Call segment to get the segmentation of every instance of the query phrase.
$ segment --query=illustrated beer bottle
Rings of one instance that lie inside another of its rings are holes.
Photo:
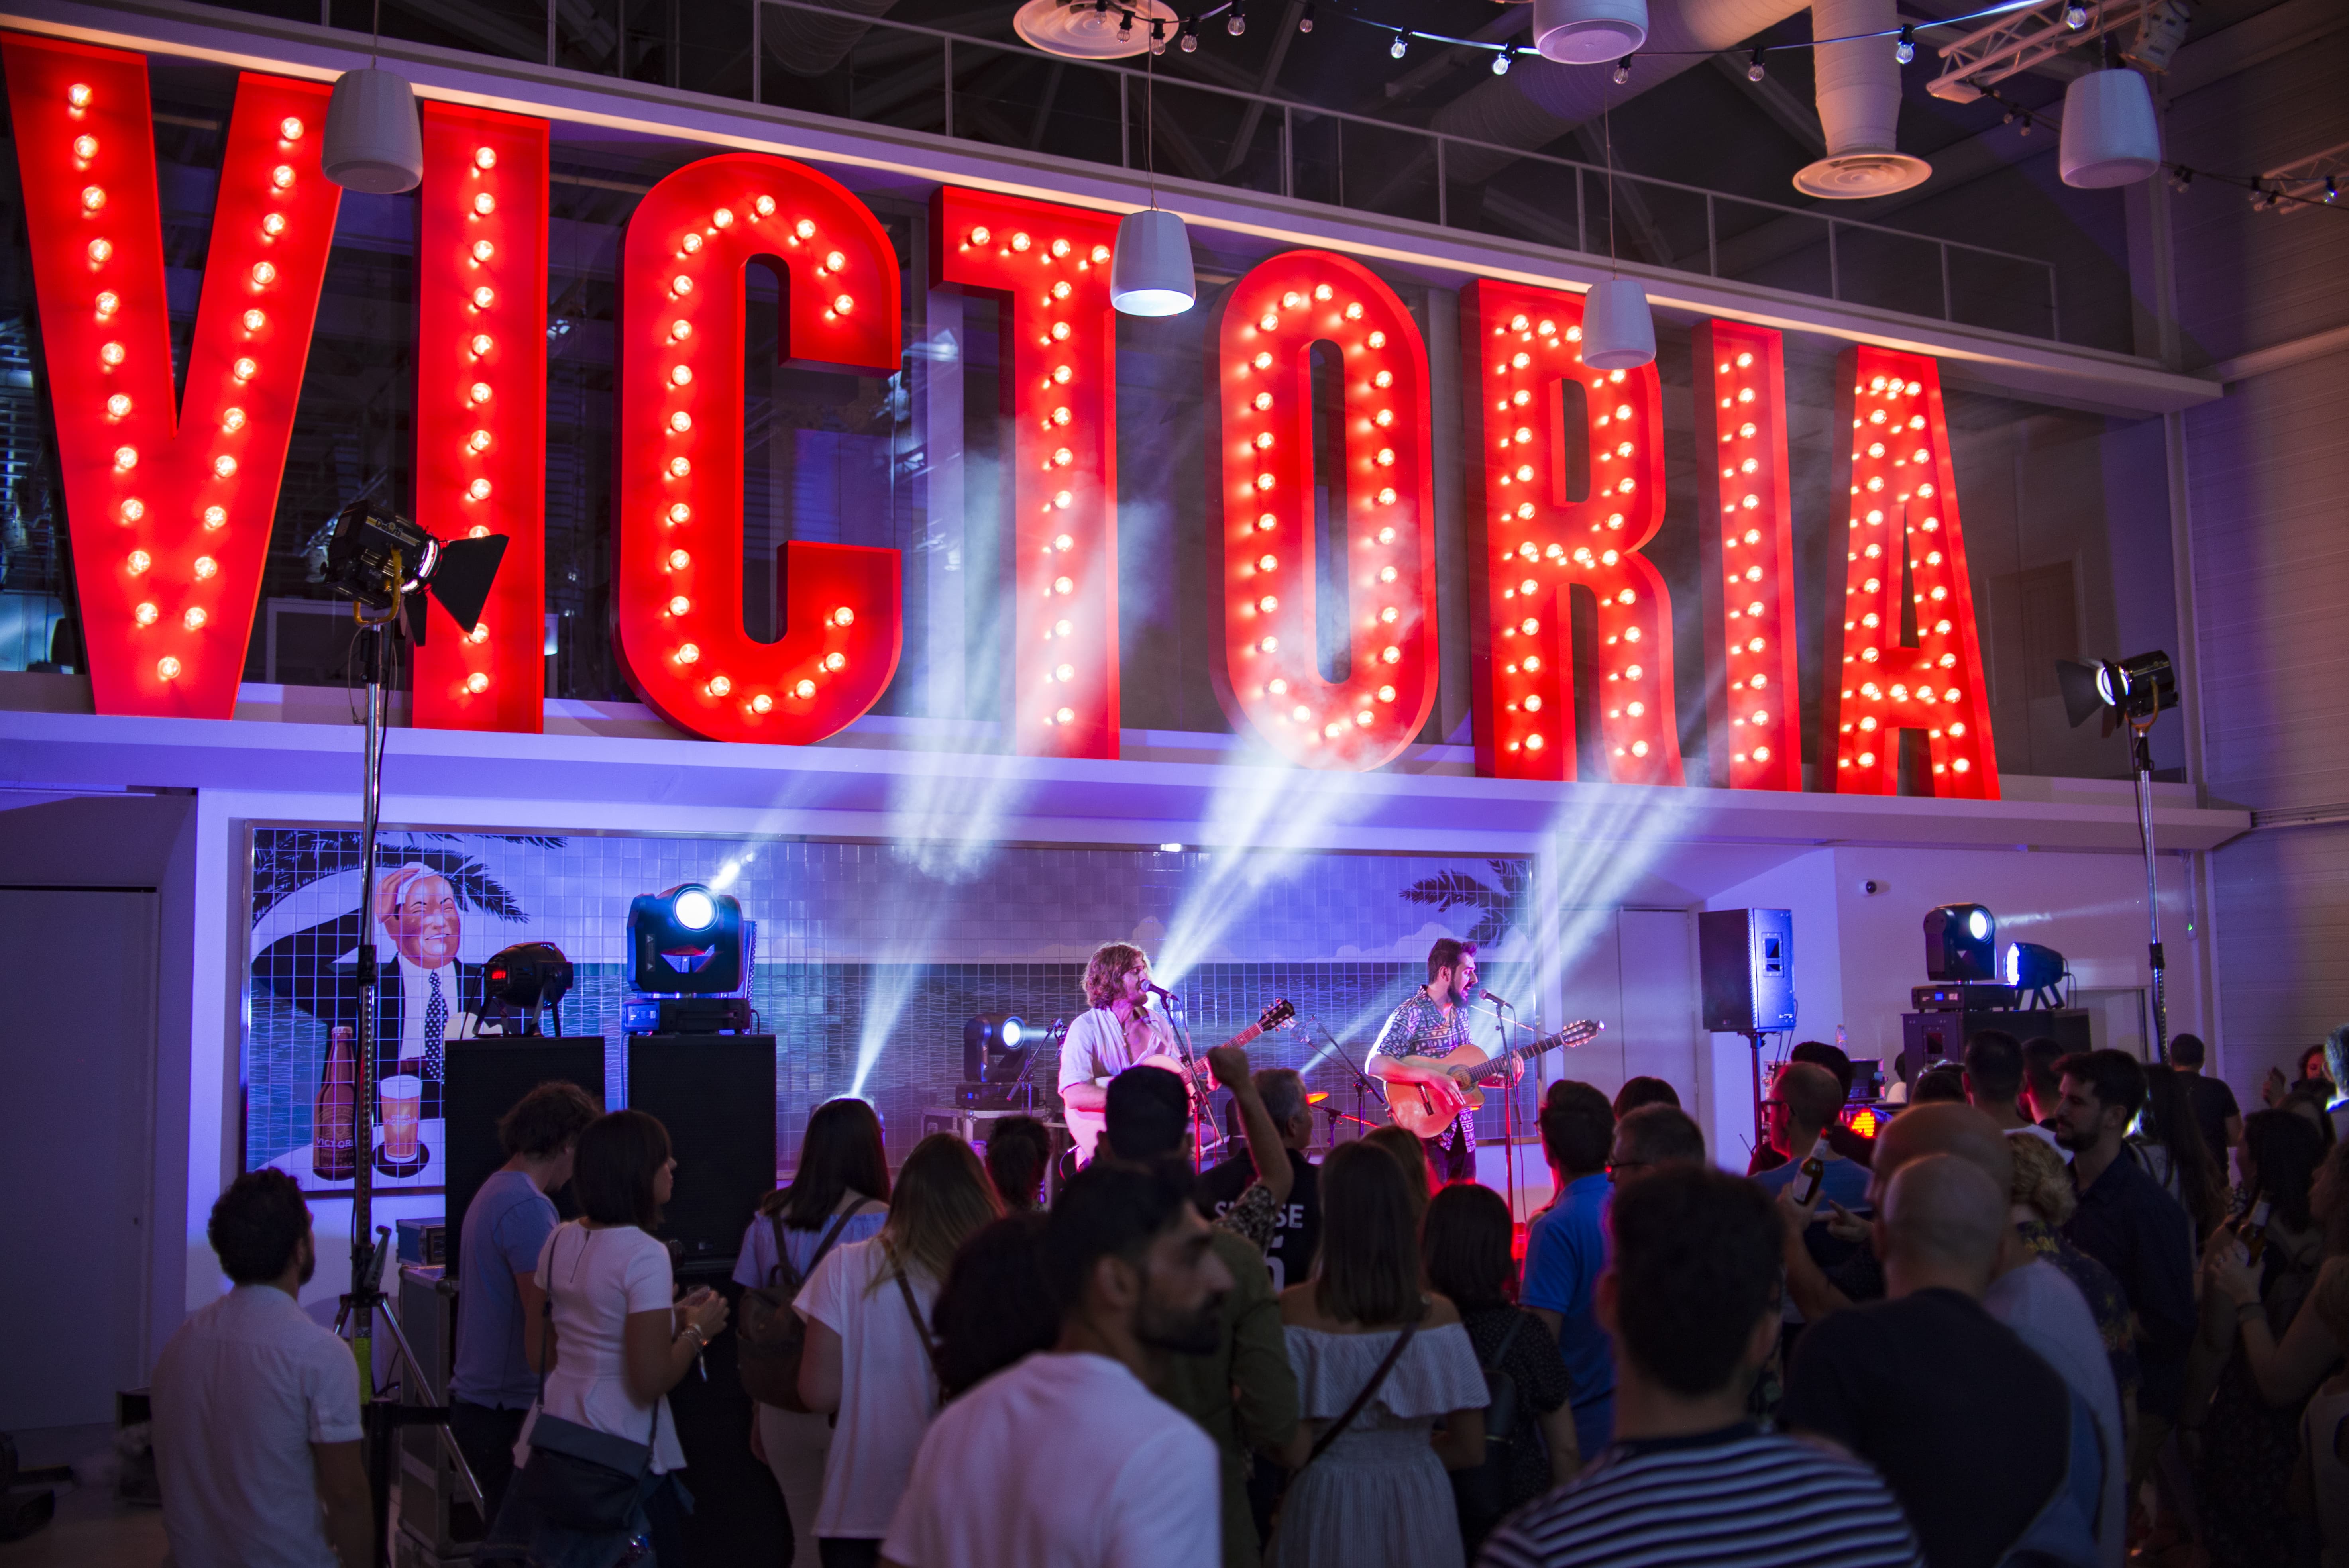
[[[314,1105],[313,1172],[321,1181],[345,1181],[355,1179],[354,1115],[356,1104],[356,1061],[353,1028],[337,1026],[331,1030],[330,1044]]]

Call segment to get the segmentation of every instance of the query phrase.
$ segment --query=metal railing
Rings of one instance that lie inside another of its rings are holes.
[[[1048,54],[1015,39],[992,39],[800,0],[752,0],[747,42],[731,21],[678,0],[544,0],[546,63],[761,103],[1133,170],[1148,159],[1158,174],[1556,247],[1925,317],[2060,341],[2061,322],[2055,264],[2013,253],[1650,176],[1621,173],[1569,159],[1186,77]],[[537,5],[508,0],[493,9],[529,20],[481,38],[486,53],[536,54]],[[824,56],[786,57],[813,33]],[[436,2],[430,10],[443,27],[452,12]],[[387,26],[404,5],[389,0]]]

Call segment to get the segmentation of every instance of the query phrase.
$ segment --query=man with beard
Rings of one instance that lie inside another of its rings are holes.
[[[212,1208],[207,1236],[234,1289],[191,1315],[167,1343],[152,1375],[153,1441],[171,1559],[183,1568],[367,1568],[374,1562],[371,1502],[360,1455],[361,1425],[357,1369],[347,1346],[302,1311],[295,1299],[316,1268],[309,1213],[296,1183],[282,1171],[263,1169],[238,1177]]]
[[[2184,1391],[2186,1364],[2198,1326],[2189,1222],[2180,1206],[2125,1148],[2127,1130],[2146,1099],[2144,1069],[2135,1057],[2115,1048],[2065,1056],[2059,1063],[2060,1093],[2052,1128],[2061,1147],[2070,1152],[2079,1206],[2061,1233],[2079,1250],[2105,1265],[2120,1283],[2136,1319],[2140,1377],[2137,1440],[2128,1458],[2131,1485],[2143,1480],[2177,1423]]]
[[[1043,1267],[1062,1316],[1058,1344],[986,1379],[945,1408],[926,1434],[883,1549],[883,1561],[898,1568],[1198,1568],[1221,1557],[1216,1446],[1195,1423],[1153,1394],[1174,1355],[1211,1353],[1219,1342],[1218,1308],[1234,1282],[1191,1198],[1193,1172],[1172,1159],[1145,1167],[1104,1160],[1078,1173],[1061,1191],[1043,1235]]]

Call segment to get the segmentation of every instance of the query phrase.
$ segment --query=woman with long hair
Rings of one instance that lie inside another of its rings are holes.
[[[2229,1208],[2229,1190],[2218,1159],[2208,1148],[2188,1095],[2175,1069],[2163,1063],[2146,1063],[2147,1098],[2127,1147],[2132,1156],[2186,1210],[2196,1245],[2225,1221]]]
[[[1482,1367],[1506,1375],[1516,1398],[1512,1429],[1501,1431],[1493,1425],[1500,1412],[1487,1409],[1486,1461],[1475,1470],[1451,1472],[1465,1552],[1471,1559],[1499,1519],[1576,1475],[1581,1466],[1570,1397],[1571,1380],[1555,1341],[1537,1315],[1515,1304],[1518,1268],[1512,1254],[1513,1226],[1507,1203],[1498,1192],[1473,1182],[1454,1182],[1437,1191],[1423,1221],[1422,1254],[1428,1284],[1456,1306]]]
[[[876,1237],[835,1249],[814,1271],[794,1305],[809,1326],[800,1377],[800,1394],[808,1409],[838,1417],[813,1525],[823,1568],[863,1568],[875,1563],[894,1511],[906,1486],[922,1437],[939,1407],[940,1392],[932,1321],[938,1293],[959,1247],[999,1215],[1000,1208],[978,1155],[959,1139],[939,1132],[919,1141],[899,1172],[888,1219]]]
[[[1383,1149],[1393,1157],[1403,1171],[1410,1191],[1414,1235],[1428,1209],[1432,1195],[1433,1177],[1423,1140],[1404,1128],[1390,1125],[1364,1134],[1363,1140]]]
[[[1293,1476],[1266,1560],[1268,1568],[1460,1568],[1464,1556],[1448,1470],[1474,1469],[1484,1461],[1486,1384],[1459,1313],[1449,1298],[1425,1291],[1410,1186],[1402,1167],[1384,1148],[1363,1140],[1333,1149],[1321,1171],[1322,1233],[1315,1274],[1280,1295],[1282,1323],[1304,1416],[1316,1433],[1311,1456]]]
[[[891,1187],[882,1126],[874,1108],[862,1099],[840,1098],[820,1104],[811,1112],[802,1135],[800,1157],[791,1182],[766,1195],[745,1233],[733,1279],[747,1289],[776,1290],[783,1302],[794,1299],[823,1256],[837,1247],[874,1238],[886,1221]],[[753,1453],[766,1463],[779,1484],[794,1532],[792,1568],[820,1568],[814,1525],[833,1428],[830,1416],[756,1401],[750,1436]]]
[[[687,1463],[666,1398],[727,1321],[727,1301],[704,1286],[678,1300],[667,1250],[652,1233],[672,1192],[676,1162],[665,1126],[642,1110],[622,1109],[599,1118],[580,1133],[571,1186],[584,1217],[556,1227],[542,1253],[535,1279],[547,1306],[524,1321],[525,1355],[544,1377],[538,1399],[523,1428],[519,1470],[477,1558],[481,1563],[526,1561],[574,1568],[602,1568],[618,1562],[633,1538],[647,1538],[662,1568],[684,1564],[683,1503],[675,1474]],[[546,1417],[650,1449],[649,1467],[616,1530],[575,1517],[576,1494],[559,1484],[562,1475],[580,1463],[551,1439],[543,1453],[533,1447],[533,1432]]]
[[[2316,1130],[2289,1110],[2266,1109],[2250,1115],[2236,1159],[2251,1207],[2238,1229],[2215,1229],[2207,1241],[2200,1329],[2189,1363],[2184,1409],[2200,1503],[2201,1544],[2220,1568],[2292,1561],[2296,1528],[2285,1498],[2298,1448],[2299,1408],[2339,1356],[2340,1345],[2321,1315],[2305,1310],[2326,1257],[2326,1218],[2340,1216],[2340,1166],[2326,1158]]]

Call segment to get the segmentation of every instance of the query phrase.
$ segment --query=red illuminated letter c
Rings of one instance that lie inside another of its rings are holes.
[[[835,733],[869,709],[893,677],[903,640],[897,552],[792,541],[784,560],[784,636],[772,645],[753,641],[741,623],[744,269],[755,259],[786,278],[785,356],[886,374],[899,369],[899,269],[894,250],[874,215],[836,181],[792,161],[758,153],[707,158],[673,172],[647,195],[627,227],[622,289],[620,440],[615,574],[616,643],[625,666],[647,701],[675,725],[716,740],[805,744]]]

